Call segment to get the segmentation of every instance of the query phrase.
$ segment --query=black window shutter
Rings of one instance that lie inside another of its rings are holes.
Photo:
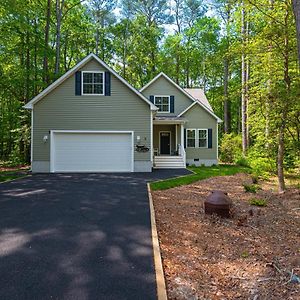
[[[174,101],[175,97],[174,96],[170,96],[170,113],[174,113]]]
[[[184,147],[185,149],[187,145],[186,144],[186,129],[184,129]]]
[[[110,96],[111,94],[111,76],[110,72],[105,72],[105,96]]]
[[[75,95],[81,95],[81,78],[82,74],[81,76],[81,71],[77,71],[75,74]]]
[[[208,129],[208,148],[212,148],[212,129]]]
[[[154,103],[154,96],[152,95],[151,94],[149,98],[152,103]]]

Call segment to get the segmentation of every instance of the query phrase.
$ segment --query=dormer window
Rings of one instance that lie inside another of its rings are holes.
[[[104,95],[104,72],[87,71],[83,71],[82,74],[82,95]]]
[[[170,96],[154,96],[154,102],[155,106],[157,106],[159,110],[158,111],[158,112],[165,113],[170,113]]]

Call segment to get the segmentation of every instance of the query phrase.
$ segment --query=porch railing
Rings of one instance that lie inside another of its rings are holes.
[[[186,162],[186,152],[184,148],[184,145],[180,144],[178,144],[178,154],[183,157],[184,162]]]

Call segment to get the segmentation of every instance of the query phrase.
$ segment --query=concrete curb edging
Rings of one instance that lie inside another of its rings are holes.
[[[158,236],[155,218],[155,214],[153,202],[151,192],[150,185],[151,184],[147,183],[147,187],[149,200],[150,209],[151,223],[152,241],[153,245],[154,263],[155,271],[156,275],[157,293],[157,299],[160,300],[167,300],[167,294],[165,281],[162,263],[162,261],[159,244]]]

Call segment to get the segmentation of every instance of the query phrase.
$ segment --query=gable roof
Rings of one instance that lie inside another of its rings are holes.
[[[142,92],[159,78],[163,77],[176,87],[179,90],[190,99],[194,102],[188,107],[188,108],[178,115],[180,117],[192,107],[196,104],[200,105],[200,106],[215,118],[220,124],[222,121],[219,117],[215,115],[202,89],[183,89],[164,73],[162,72],[153,78],[153,79],[140,89],[140,92]],[[191,90],[195,90],[196,91],[191,91]],[[203,92],[199,92],[199,91],[199,90]]]
[[[190,94],[193,98],[197,100],[203,104],[212,111],[214,111],[213,110],[210,104],[207,99],[203,89],[197,88],[184,88],[185,91]]]
[[[101,65],[116,77],[123,83],[138,96],[149,105],[151,110],[155,111],[159,109],[143,95],[137,90],[105,63],[97,56],[95,54],[91,53],[82,60],[71,69],[51,84],[45,89],[26,104],[25,103],[24,108],[29,109],[33,109],[33,105],[39,101],[47,95],[67,79],[72,76],[75,72],[81,68],[91,60],[94,59]]]

